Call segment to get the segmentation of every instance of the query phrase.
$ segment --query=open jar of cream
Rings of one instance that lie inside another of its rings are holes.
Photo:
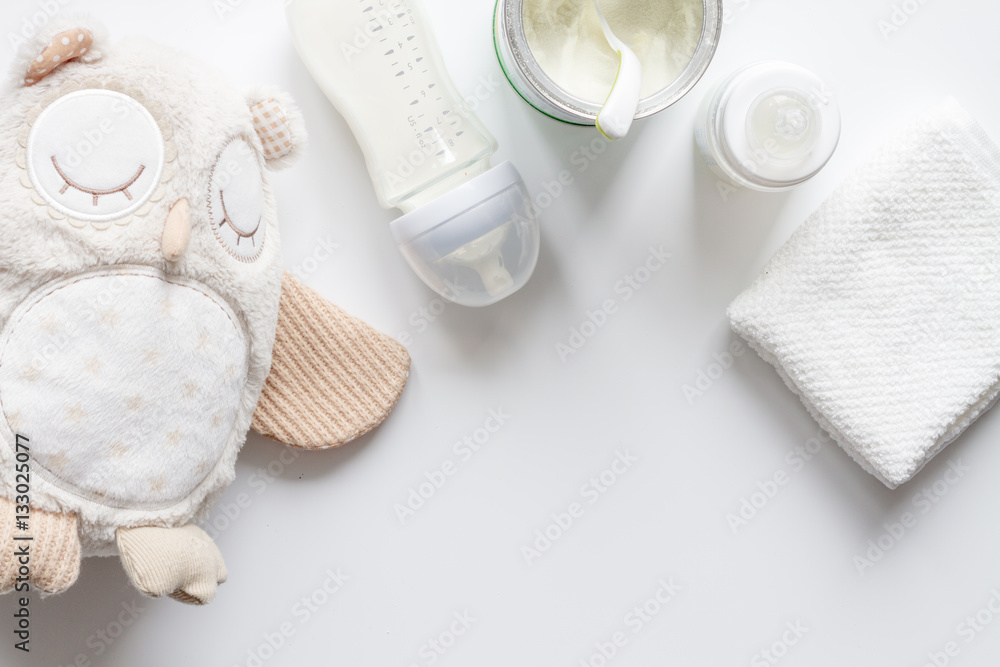
[[[606,41],[593,0],[498,0],[495,14],[494,39],[500,64],[513,87],[529,104],[548,116],[568,123],[593,126],[617,75],[619,56]],[[722,27],[722,0],[601,0],[601,6],[612,29],[637,55],[643,68],[641,93],[636,119],[652,115],[670,106],[690,91],[706,71],[715,53]]]

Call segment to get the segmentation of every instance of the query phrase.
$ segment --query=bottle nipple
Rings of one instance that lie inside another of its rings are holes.
[[[514,285],[513,277],[504,265],[501,250],[511,224],[507,223],[464,245],[437,261],[450,263],[475,270],[479,275],[488,294],[495,297],[511,289]]]
[[[820,129],[820,118],[802,95],[797,91],[771,91],[762,95],[753,103],[747,118],[747,136],[754,150],[763,152],[771,159],[782,161],[798,161],[805,157],[812,149]]]

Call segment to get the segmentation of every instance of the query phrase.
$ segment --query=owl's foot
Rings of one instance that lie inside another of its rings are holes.
[[[51,513],[31,508],[27,520],[27,530],[21,530],[16,523],[16,504],[0,497],[0,577],[0,594],[7,593],[13,590],[26,591],[25,584],[30,584],[30,588],[48,594],[62,593],[76,581],[80,570],[81,549],[76,515]]]
[[[188,525],[179,528],[143,527],[118,529],[116,536],[122,564],[133,585],[143,594],[156,598],[166,596],[187,604],[200,605],[208,604],[214,598],[218,584],[226,582],[227,572],[221,553],[210,537],[198,526]]]

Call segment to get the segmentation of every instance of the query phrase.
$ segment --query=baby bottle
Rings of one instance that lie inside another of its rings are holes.
[[[721,81],[705,98],[697,120],[695,135],[702,154],[711,169],[724,180],[734,185],[767,192],[785,190],[812,178],[828,163],[837,148],[841,131],[840,110],[833,93],[821,79],[806,69],[785,62],[765,61],[746,66]]]
[[[286,9],[296,49],[315,80],[349,124],[362,149],[381,206],[400,209],[404,214],[390,224],[391,232],[408,263],[427,285],[449,300],[467,306],[484,306],[497,302],[521,288],[531,276],[538,258],[540,235],[527,190],[517,169],[509,161],[492,168],[489,161],[498,144],[457,92],[445,68],[427,18],[414,0],[292,0]]]

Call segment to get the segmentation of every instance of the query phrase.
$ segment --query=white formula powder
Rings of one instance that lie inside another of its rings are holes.
[[[544,72],[561,88],[572,95],[592,103],[603,104],[617,76],[619,57],[607,42],[601,28],[593,0],[524,0],[522,13],[525,33],[532,54]],[[613,31],[635,52],[643,67],[641,97],[645,98],[665,88],[678,77],[691,60],[700,38],[703,21],[703,0],[601,0],[601,7]]]

